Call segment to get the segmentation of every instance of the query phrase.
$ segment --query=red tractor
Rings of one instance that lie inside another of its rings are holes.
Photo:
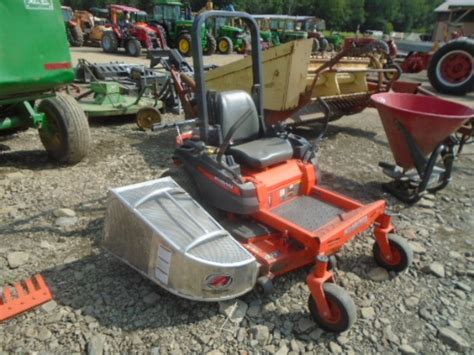
[[[433,52],[410,52],[402,63],[401,67],[404,73],[417,73],[427,69],[429,80],[434,89],[439,92],[452,95],[464,95],[470,92],[474,91],[474,66],[473,62],[474,54],[474,40],[466,37],[454,38],[454,39]]]
[[[138,9],[132,7],[121,5],[108,5],[111,24],[111,31],[105,31],[101,42],[103,50],[108,53],[116,53],[119,48],[124,48],[129,55],[136,57],[141,55],[142,48],[151,49],[161,48],[166,50],[167,44],[164,35],[164,30],[158,26],[150,26],[146,23],[147,13]]]

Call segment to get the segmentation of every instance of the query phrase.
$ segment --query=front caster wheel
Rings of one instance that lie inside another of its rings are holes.
[[[405,239],[397,235],[390,235],[388,238],[390,247],[392,252],[392,259],[388,260],[382,253],[378,243],[375,243],[373,247],[373,253],[375,260],[377,264],[386,269],[390,271],[400,272],[406,270],[411,264],[413,260],[413,253],[410,247]]]
[[[323,287],[326,298],[329,305],[331,315],[327,317],[319,313],[316,303],[312,295],[309,296],[308,305],[309,310],[314,321],[323,329],[330,332],[340,333],[349,330],[356,320],[357,316],[356,307],[350,295],[341,287],[333,283],[325,283]]]
[[[269,278],[265,276],[260,276],[257,280],[255,287],[257,293],[263,296],[269,296],[273,291],[273,283]]]

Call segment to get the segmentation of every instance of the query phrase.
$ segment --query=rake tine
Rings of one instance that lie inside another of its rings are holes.
[[[31,279],[27,279],[25,282],[28,290],[28,293],[33,293],[35,290],[35,288]]]
[[[17,297],[20,298],[24,296],[25,296],[25,292],[23,286],[22,287],[21,283],[17,283],[16,282],[15,287],[17,293]]]
[[[13,301],[13,300],[10,289],[9,288],[5,288],[7,289],[4,289],[4,299],[6,304],[12,301]]]

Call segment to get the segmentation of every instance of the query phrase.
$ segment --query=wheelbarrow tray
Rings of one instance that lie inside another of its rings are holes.
[[[234,298],[249,291],[254,287],[259,268],[255,258],[246,250],[212,217],[170,177],[159,179],[118,188],[110,190],[106,215],[104,247],[116,257],[168,291],[181,297],[202,301],[217,301]]]

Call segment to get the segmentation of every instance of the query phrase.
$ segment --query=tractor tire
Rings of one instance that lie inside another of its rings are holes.
[[[110,31],[106,31],[108,32],[105,32],[102,38],[101,45],[104,52],[109,53],[116,53],[118,50],[119,42],[118,44],[118,39],[114,32]]]
[[[69,29],[69,41],[71,46],[76,47],[80,47],[83,45],[84,41],[84,34],[82,30],[79,26],[71,26]]]
[[[247,50],[248,46],[247,40],[242,38],[241,41],[242,41],[242,45],[238,48],[236,48],[236,52],[239,54],[245,54]]]
[[[180,54],[186,57],[190,57],[192,53],[191,42],[192,44],[192,38],[190,34],[188,33],[184,33],[179,36],[177,40],[177,48]]]
[[[312,51],[312,53],[318,53],[320,50],[320,44],[317,38],[313,38]]]
[[[325,52],[327,49],[329,45],[329,43],[327,39],[325,38],[321,38],[317,41],[319,41],[319,47],[321,52]]]
[[[474,40],[465,39],[463,40],[456,40],[446,44],[436,51],[429,62],[428,69],[428,77],[431,84],[434,89],[441,93],[460,96],[465,95],[474,90],[474,67],[473,63],[474,51]]]
[[[139,40],[135,38],[130,38],[130,39],[126,41],[125,46],[126,51],[128,55],[135,57],[139,57],[141,56],[142,48],[141,44]]]
[[[67,164],[75,164],[82,160],[87,154],[91,141],[90,131],[87,118],[83,110],[74,98],[68,95],[58,95],[55,97],[46,99],[41,101],[38,107],[38,111],[45,114],[45,119],[39,131],[40,138],[49,156],[54,160],[60,163]]]
[[[233,51],[233,44],[232,40],[228,37],[226,36],[222,36],[224,37],[220,37],[217,43],[217,49],[219,53],[226,55],[231,54]]]
[[[207,44],[203,51],[204,55],[211,55],[215,54],[217,46],[217,42],[215,38],[215,37],[208,33],[207,35],[206,33]]]

